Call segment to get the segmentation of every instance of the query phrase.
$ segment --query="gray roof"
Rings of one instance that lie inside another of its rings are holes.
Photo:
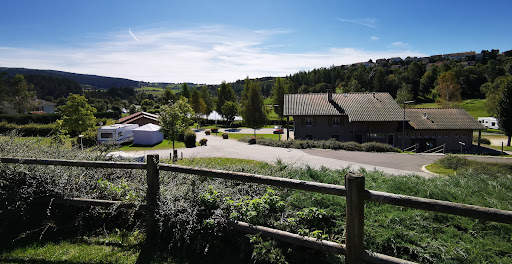
[[[318,93],[316,94],[286,94],[284,100],[284,115],[291,116],[317,116],[348,115],[349,121],[403,121],[403,111],[394,100],[389,93],[348,93],[342,94],[332,93],[332,101],[328,101],[328,94],[324,93]]]
[[[487,129],[473,117],[463,109],[459,108],[417,108],[413,109],[406,109],[406,115],[409,120],[410,118],[409,124],[416,129],[456,129],[479,130],[483,130]]]

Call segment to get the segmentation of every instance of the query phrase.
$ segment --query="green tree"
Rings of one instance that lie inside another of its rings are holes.
[[[455,75],[452,71],[448,71],[442,73],[437,80],[436,91],[439,96],[440,101],[443,106],[447,106],[453,104],[453,103],[462,101],[461,94],[460,85],[456,81]]]
[[[235,118],[239,111],[239,108],[237,103],[236,102],[228,101],[222,106],[223,115],[231,126]]]
[[[290,87],[289,83],[286,79],[282,79],[279,77],[277,77],[274,84],[272,92],[272,99],[274,106],[277,106],[276,113],[279,117],[280,118],[284,117],[283,116],[284,104],[284,95],[289,92],[289,87]]]
[[[66,130],[70,135],[75,136],[88,130],[95,127],[96,121],[94,114],[96,113],[96,109],[88,104],[88,100],[84,96],[73,94],[69,94],[66,104],[61,107],[61,111],[63,115],[61,125],[62,129]]]
[[[147,111],[153,108],[154,104],[154,101],[149,99],[145,99],[141,101],[141,106],[143,110],[143,111]]]
[[[498,103],[497,113],[497,117],[500,128],[504,131],[508,138],[507,142],[507,146],[511,146],[512,126],[512,76],[507,76],[501,83],[501,88],[502,94],[501,98]]]
[[[486,95],[485,106],[487,113],[491,116],[497,117],[498,111],[498,106],[501,99],[504,93],[503,89],[507,86],[507,83],[511,81],[512,76],[501,76],[496,78],[494,82],[488,82],[483,84],[480,89]]]
[[[344,92],[362,92],[363,90],[361,86],[357,80],[353,79],[352,79],[349,83],[347,87],[344,88]]]
[[[252,81],[247,77],[245,80],[242,101],[243,107],[242,105],[241,113],[245,123],[248,127],[253,128],[256,137],[256,129],[261,127],[265,125],[266,121],[266,112],[264,108],[263,101],[263,97],[261,93],[260,87],[258,83]]]
[[[193,110],[188,103],[186,98],[182,97],[176,102],[170,105],[164,105],[160,107],[160,115],[159,120],[162,132],[167,139],[172,140],[173,144],[173,152],[175,148],[175,143],[177,136],[181,133],[187,128],[191,118],[194,114]]]
[[[397,91],[396,102],[400,105],[407,101],[410,101],[414,99],[412,92],[412,85],[410,84],[406,84],[404,83],[401,88]]]
[[[184,83],[182,89],[182,96],[188,99],[190,99],[190,97],[191,95],[189,90],[188,87],[187,83]]]
[[[438,77],[439,73],[439,68],[435,65],[433,65],[429,70],[425,72],[425,74],[421,77],[420,82],[420,86],[419,95],[423,97],[424,98],[430,95],[435,88],[435,83]]]
[[[200,94],[206,105],[205,115],[209,115],[213,110],[214,108],[214,104],[213,99],[211,95],[206,86],[202,86],[200,90]]]
[[[222,108],[224,104],[228,101],[236,102],[236,96],[234,91],[232,87],[224,81],[223,81],[220,86],[218,91],[218,95],[216,111],[220,114],[222,115]]]
[[[174,102],[175,98],[176,100],[174,92],[169,88],[166,88],[163,95],[162,96],[161,100],[163,101],[161,102],[165,104]]]
[[[190,101],[190,105],[193,110],[195,113],[195,118],[197,123],[199,123],[200,116],[203,114],[206,114],[206,104],[199,92],[197,89],[193,89]]]
[[[16,111],[21,114],[28,112],[31,108],[32,104],[31,98],[35,95],[33,85],[29,84],[25,79],[23,75],[18,74],[11,80],[11,84],[8,92],[10,100]]]

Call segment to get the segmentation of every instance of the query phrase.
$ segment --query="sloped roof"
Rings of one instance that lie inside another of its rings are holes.
[[[140,118],[145,117],[152,120],[158,120],[158,115],[153,114],[146,112],[138,112],[131,115],[119,119],[119,123],[128,123],[128,122],[136,120]]]
[[[324,93],[318,93],[316,94],[287,94],[284,98],[284,115],[293,116],[304,116],[347,115],[350,122],[355,121],[403,121],[403,111],[394,100],[389,93],[348,93],[342,94],[332,93],[332,101],[328,101],[328,94]]]
[[[160,126],[153,124],[149,123],[149,124],[144,125],[135,129],[132,130],[136,131],[159,131],[161,127],[162,126]]]
[[[414,129],[457,129],[480,130],[485,130],[486,128],[482,125],[479,122],[463,109],[459,108],[415,108],[411,109],[406,109],[406,117],[410,120],[409,123]]]

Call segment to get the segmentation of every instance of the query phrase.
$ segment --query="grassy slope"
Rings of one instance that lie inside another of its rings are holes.
[[[454,107],[460,107],[467,111],[469,114],[476,118],[481,117],[485,117],[489,116],[486,111],[484,105],[485,100],[481,99],[468,99],[457,105]],[[412,107],[416,108],[441,108],[441,105],[437,103],[424,103],[422,104],[417,104]]]

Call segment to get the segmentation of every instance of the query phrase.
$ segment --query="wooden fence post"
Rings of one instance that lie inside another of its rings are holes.
[[[158,207],[158,202],[160,189],[159,184],[159,170],[158,166],[159,162],[159,155],[147,155],[147,182],[146,205],[147,231],[146,238],[146,243],[154,244],[158,243],[159,236],[160,230],[157,218],[159,208]]]
[[[345,177],[345,185],[347,193],[346,200],[346,256],[345,260],[347,264],[358,264],[363,263],[362,257],[364,250],[364,207],[365,177],[361,174],[356,174],[348,172]]]

